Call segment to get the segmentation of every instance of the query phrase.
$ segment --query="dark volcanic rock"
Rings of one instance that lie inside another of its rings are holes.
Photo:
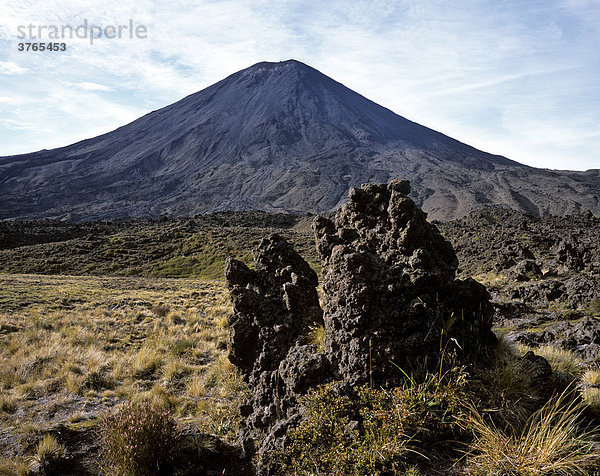
[[[408,181],[394,181],[387,185],[365,185],[360,189],[351,189],[348,203],[341,208],[331,220],[321,217],[315,218],[314,225],[317,247],[323,266],[322,274],[325,303],[326,352],[336,367],[337,377],[352,383],[363,383],[369,381],[371,370],[373,381],[378,385],[392,383],[402,377],[397,367],[416,370],[426,365],[436,365],[444,346],[451,345],[446,351],[458,351],[464,358],[474,355],[496,340],[490,330],[493,312],[486,289],[472,280],[459,281],[454,279],[457,266],[457,259],[451,246],[426,219],[426,215],[407,197],[410,187]]]
[[[294,414],[297,394],[320,382],[326,369],[326,361],[313,345],[309,345],[307,337],[312,327],[323,323],[316,290],[318,282],[316,274],[291,245],[278,235],[274,234],[261,242],[254,255],[256,269],[252,270],[237,260],[227,260],[225,275],[235,311],[230,323],[231,341],[230,361],[239,368],[252,393],[250,397],[241,405],[240,411],[244,419],[243,437],[246,451],[251,451],[252,440],[264,442],[267,447],[270,441],[285,433],[286,423]]]
[[[587,362],[596,364],[600,362],[600,321],[590,317],[585,317],[574,322],[561,321],[547,327],[542,332],[524,331],[509,332],[508,336],[511,340],[524,343],[529,346],[534,347],[541,345],[550,345],[570,350]]]
[[[551,216],[538,218],[502,208],[491,208],[476,212],[461,220],[438,224],[444,235],[453,245],[461,264],[461,270],[464,275],[478,276],[491,281],[490,291],[496,301],[519,300],[538,310],[557,305],[573,309],[587,311],[600,296],[600,219],[589,213],[569,216]]]
[[[600,241],[597,236],[600,231],[600,219],[588,213],[566,216],[550,216],[539,218],[503,208],[488,208],[475,212],[460,220],[437,224],[452,244],[460,260],[462,268],[472,274],[507,271],[524,259],[534,259],[539,266],[560,274],[583,271],[591,273],[600,273]]]
[[[515,265],[512,271],[512,276],[518,281],[528,281],[532,279],[539,278],[543,275],[540,268],[536,261],[532,259],[524,259]]]
[[[585,269],[585,260],[584,258],[586,251],[584,247],[578,244],[571,238],[567,238],[558,243],[555,252],[556,253],[558,262],[563,264],[568,269],[578,271]]]
[[[528,396],[532,398],[540,404],[547,400],[551,394],[554,387],[553,377],[553,373],[550,363],[544,358],[533,353],[535,352],[529,351],[517,360],[517,364],[520,368],[520,373],[527,376],[527,380],[536,383],[535,387],[535,395]]]
[[[394,385],[406,379],[400,368],[410,372],[438,365],[442,354],[451,355],[463,363],[478,355],[496,341],[491,329],[492,308],[486,288],[472,280],[455,280],[457,261],[452,247],[426,219],[426,215],[407,196],[410,190],[409,181],[394,181],[388,185],[369,185],[350,190],[348,203],[331,219],[316,217],[313,224],[318,251],[323,264],[323,286],[326,298],[324,314],[320,309],[316,291],[317,275],[284,239],[276,235],[262,241],[254,256],[256,269],[252,270],[240,262],[229,260],[224,271],[235,309],[231,322],[231,360],[240,370],[252,393],[241,406],[245,447],[250,452],[256,442],[259,455],[282,444],[288,426],[302,417],[297,398],[313,386],[340,379],[340,391],[371,381],[378,386]],[[325,344],[323,353],[309,342],[308,336],[312,328],[325,323]]]
[[[517,242],[508,243],[507,246],[498,251],[494,266],[497,271],[508,269],[522,262],[522,261],[533,260],[534,256],[527,246],[525,246],[521,243]]]

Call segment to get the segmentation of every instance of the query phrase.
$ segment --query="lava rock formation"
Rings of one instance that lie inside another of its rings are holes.
[[[320,308],[316,288],[318,282],[316,274],[289,243],[276,234],[264,239],[254,254],[255,271],[237,260],[227,260],[225,274],[233,305],[230,361],[239,368],[252,393],[239,409],[243,419],[243,438],[245,449],[261,452],[276,447],[282,441],[288,426],[302,417],[297,399],[312,386],[338,380],[344,388],[367,383],[378,386],[396,385],[403,381],[406,372],[417,373],[440,364],[440,359],[450,356],[464,363],[479,356],[496,342],[491,330],[493,311],[486,288],[471,279],[456,280],[457,258],[451,246],[408,196],[410,185],[408,181],[394,181],[387,185],[368,184],[350,190],[348,203],[339,209],[333,218],[316,217],[313,223],[317,248],[322,264],[324,311]],[[324,324],[324,347],[322,351],[310,339],[311,331]]]

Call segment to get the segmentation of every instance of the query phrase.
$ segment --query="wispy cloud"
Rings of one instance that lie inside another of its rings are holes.
[[[27,130],[31,128],[32,124],[28,122],[23,122],[11,119],[0,119],[0,124],[10,130]]]
[[[113,91],[113,88],[105,85],[87,81],[75,83],[68,83],[72,86],[76,88],[88,91]]]
[[[436,0],[315,1],[275,0],[174,0],[170,2],[106,0],[95,4],[82,0],[43,3],[35,0],[5,0],[0,37],[0,97],[1,117],[10,124],[23,124],[23,129],[0,132],[1,155],[64,145],[117,127],[145,113],[201,89],[231,73],[260,61],[294,58],[304,61],[397,113],[480,148],[538,166],[558,168],[600,168],[600,144],[596,133],[600,117],[600,28],[600,3],[592,0],[535,0],[529,1],[463,0],[456,2]],[[81,24],[84,19],[95,25],[126,25],[130,20],[147,28],[147,39],[100,39],[91,46],[88,39],[68,39],[66,52],[18,52],[17,26],[32,24]]]
[[[0,62],[0,74],[9,75],[21,74],[27,71],[27,69],[20,66],[14,62],[9,61],[7,62]]]

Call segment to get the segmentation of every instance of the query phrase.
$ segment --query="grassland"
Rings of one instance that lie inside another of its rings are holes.
[[[251,251],[268,233],[279,232],[319,271],[308,217],[275,216],[258,212],[232,213],[191,218],[72,224],[57,222],[0,222],[0,476],[40,474],[40,463],[59,455],[71,458],[71,471],[57,474],[101,474],[99,451],[102,416],[112,413],[121,403],[149,401],[172,412],[185,434],[195,437],[202,455],[226,455],[205,474],[247,474],[234,465],[240,422],[237,407],[247,391],[227,357],[230,300],[221,277],[226,256],[233,256],[251,265]],[[316,394],[315,402],[333,410],[324,412],[318,404],[314,419],[292,435],[292,451],[281,463],[293,473],[324,463],[354,465],[351,474],[371,474],[374,454],[389,452],[391,440],[405,474],[427,474],[427,464],[406,468],[407,455],[422,454],[429,439],[436,449],[444,431],[463,441],[450,441],[446,457],[458,458],[442,468],[457,474],[545,474],[534,467],[553,463],[564,454],[549,447],[558,433],[572,458],[566,460],[565,471],[554,474],[575,474],[573,468],[581,465],[583,475],[600,460],[600,448],[596,434],[582,439],[578,430],[580,412],[596,426],[600,408],[600,370],[583,362],[570,351],[548,346],[513,346],[503,341],[491,366],[448,382],[434,380],[390,393],[375,391],[366,396],[378,405],[357,409],[373,421],[387,420],[393,426],[374,426],[371,434],[348,440],[348,415],[337,415],[338,400],[327,401],[327,390]],[[568,385],[581,405],[557,426],[550,416],[561,412],[564,406],[542,406],[534,397],[544,389],[524,375],[517,359],[530,349],[548,359],[561,384]],[[505,318],[498,334],[517,329],[546,330],[555,317],[575,322],[572,314],[598,316],[597,298],[588,308],[576,310],[557,304],[524,312],[523,322]],[[496,294],[512,283],[510,277],[489,271],[476,277]],[[323,438],[322,423],[339,431],[337,440],[328,439],[316,449],[311,435]],[[386,431],[405,428],[390,440]],[[582,440],[585,447],[572,448],[572,443]],[[428,429],[424,422],[435,423],[437,429]],[[547,433],[534,433],[538,426]],[[417,419],[415,409],[424,410]],[[322,466],[315,474],[325,474]]]
[[[195,430],[217,436],[225,441],[234,441],[238,432],[237,404],[244,394],[242,382],[226,358],[227,344],[227,316],[230,311],[229,298],[221,281],[202,279],[162,279],[123,277],[81,277],[26,275],[0,275],[0,449],[5,465],[24,463],[33,458],[38,443],[46,433],[80,432],[73,445],[82,447],[99,422],[99,417],[124,401],[152,400],[172,411],[180,423]],[[88,448],[93,456],[95,448],[93,443]]]

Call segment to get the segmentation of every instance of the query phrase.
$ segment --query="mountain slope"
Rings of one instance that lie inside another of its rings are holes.
[[[385,182],[399,176],[412,180],[415,200],[435,219],[458,218],[483,205],[502,204],[535,214],[576,212],[582,209],[600,210],[600,171],[558,172],[536,169],[476,149],[406,119],[378,105],[303,63],[292,60],[279,63],[260,63],[236,73],[211,86],[107,134],[58,149],[0,158],[0,219],[49,217],[76,220],[129,216],[190,215],[219,210],[262,209],[267,211],[322,212],[334,208],[345,199],[348,187],[369,181]]]

